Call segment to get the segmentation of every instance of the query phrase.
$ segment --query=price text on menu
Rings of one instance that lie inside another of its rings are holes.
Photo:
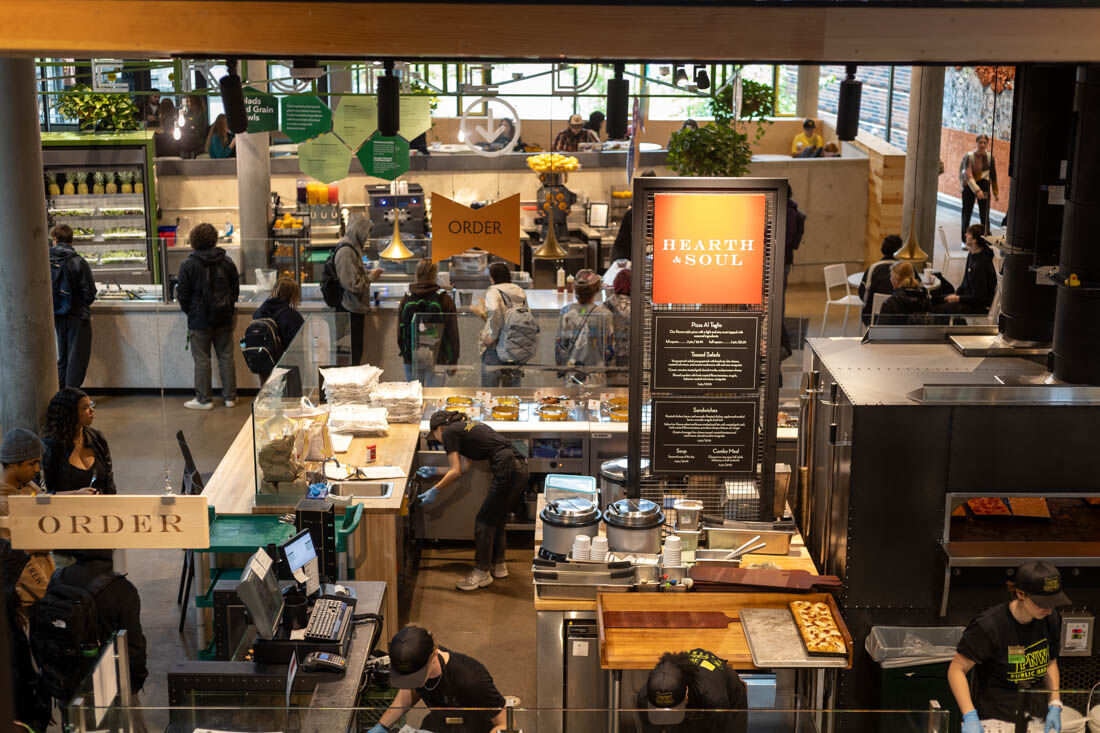
[[[652,443],[651,469],[653,473],[751,473],[755,472],[754,443],[757,430],[758,403],[747,400],[708,400],[654,397],[652,401]]]
[[[653,389],[660,391],[752,391],[759,387],[759,349],[760,315],[698,312],[687,315],[658,313],[654,315],[654,366]]]

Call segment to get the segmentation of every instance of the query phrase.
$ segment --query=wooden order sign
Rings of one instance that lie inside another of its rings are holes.
[[[479,209],[472,209],[437,193],[432,193],[432,259],[437,262],[476,247],[515,263],[520,263],[520,195],[516,194],[493,204]]]
[[[115,495],[107,496],[9,496],[8,525],[12,547],[25,550],[90,549],[204,549],[209,547],[209,528],[206,498],[201,496]]]

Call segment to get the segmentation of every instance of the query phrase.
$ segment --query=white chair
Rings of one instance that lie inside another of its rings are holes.
[[[948,242],[945,230],[943,225],[938,225],[938,231],[943,255],[940,260],[941,264],[939,268],[942,273],[946,276],[950,275],[951,266],[957,262],[965,263],[968,252],[960,246],[951,247]],[[954,282],[953,278],[950,279]]]
[[[847,280],[846,270],[844,264],[836,264],[824,266],[824,276],[827,296],[820,335],[824,337],[824,333],[830,306],[834,305],[845,308],[842,329],[842,335],[845,333],[849,315],[849,309],[854,308],[858,310],[862,308],[863,302],[857,295],[851,294]],[[831,290],[835,287],[843,287],[844,295],[837,299],[832,298]]]
[[[880,293],[875,293],[873,296],[871,318],[871,323],[872,325],[876,324],[878,316],[881,312],[882,305],[892,296]]]

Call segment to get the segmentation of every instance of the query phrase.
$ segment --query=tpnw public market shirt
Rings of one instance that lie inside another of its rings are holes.
[[[1060,615],[1055,611],[1044,619],[1036,619],[1027,624],[1021,624],[1012,613],[1008,602],[989,608],[967,626],[957,648],[958,653],[975,663],[972,687],[972,697],[980,718],[1014,721],[1019,688],[1041,688],[1050,664],[1058,659],[1060,623]],[[1041,717],[1046,708],[1046,695],[1033,693],[1030,712]]]

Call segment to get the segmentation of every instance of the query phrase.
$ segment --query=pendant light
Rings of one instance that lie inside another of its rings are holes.
[[[394,260],[406,260],[411,258],[415,255],[406,247],[402,240],[399,227],[400,219],[400,211],[394,207],[394,232],[389,245],[380,254],[381,259]]]
[[[919,263],[927,261],[928,257],[927,253],[920,247],[915,234],[916,227],[911,224],[909,241],[893,254],[897,260],[908,262],[915,266]]]
[[[563,260],[569,255],[561,246],[556,237],[552,211],[548,215],[549,223],[547,236],[543,243],[537,248],[533,254],[534,259],[545,260]]]

